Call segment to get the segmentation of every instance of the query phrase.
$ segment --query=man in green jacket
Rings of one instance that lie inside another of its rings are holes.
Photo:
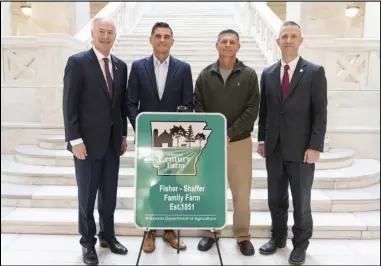
[[[252,178],[252,143],[251,136],[258,113],[259,107],[259,90],[257,74],[253,69],[247,66],[235,57],[240,47],[239,37],[238,33],[233,30],[228,29],[221,32],[218,36],[216,47],[219,53],[219,59],[214,63],[206,67],[200,74],[196,82],[195,89],[195,112],[210,112],[221,113],[226,117],[227,123],[227,136],[228,180],[233,199],[234,214],[233,215],[233,227],[234,235],[240,248],[241,254],[249,256],[254,255],[255,251],[253,246],[250,241],[250,197]],[[215,241],[211,232],[207,231],[206,236],[202,238],[198,245],[199,251],[207,251],[212,247]]]

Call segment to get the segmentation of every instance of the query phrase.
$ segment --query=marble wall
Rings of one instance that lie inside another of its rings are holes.
[[[21,2],[10,2],[10,26],[12,35],[19,36],[30,36],[39,33],[45,33],[49,32],[54,33],[60,32],[61,33],[74,34],[77,30],[75,16],[76,12],[75,5],[81,4],[82,5],[87,2],[78,3],[74,2],[32,2],[32,16],[29,17],[23,14],[20,8]],[[89,12],[88,17],[91,18],[95,16],[109,2],[89,2]]]
[[[359,12],[355,17],[351,18],[345,16],[345,12],[347,5],[351,4],[351,2],[306,2],[308,3],[300,2],[268,2],[267,4],[271,9],[282,21],[293,20],[299,22],[305,35],[314,35],[318,34],[331,35],[341,38],[362,38],[364,33],[365,2],[355,2],[360,8]],[[294,18],[296,17],[289,13],[297,14],[301,18]]]

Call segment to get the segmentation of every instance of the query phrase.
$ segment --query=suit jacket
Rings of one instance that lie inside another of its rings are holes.
[[[70,56],[65,67],[63,99],[63,111],[65,131],[65,138],[68,143],[67,148],[71,151],[70,141],[81,137],[86,147],[88,158],[98,159],[102,157],[106,152],[109,145],[110,134],[112,133],[113,140],[116,150],[121,151],[122,136],[127,136],[127,115],[125,114],[124,103],[127,84],[127,65],[115,56],[111,56],[113,76],[114,95],[113,99],[110,97],[105,79],[98,61],[93,49]]]
[[[154,68],[154,64],[153,55],[133,62],[132,64],[128,82],[126,107],[129,119],[135,131],[135,121],[138,114],[142,112],[176,112],[177,106],[186,106],[189,112],[193,112],[194,107],[193,98],[193,83],[191,69],[190,65],[171,56],[169,60],[169,66],[164,90],[161,100],[159,97]]]
[[[323,151],[327,122],[327,83],[324,68],[309,62],[300,57],[290,83],[286,96],[283,98],[281,94],[281,61],[277,62],[263,71],[261,79],[261,96],[258,127],[258,141],[265,141],[265,155],[267,156],[273,152],[279,139],[284,160],[291,161],[303,162],[305,151],[309,148],[322,152]]]

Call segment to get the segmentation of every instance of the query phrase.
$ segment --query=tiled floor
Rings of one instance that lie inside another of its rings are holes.
[[[11,235],[1,234],[1,265],[19,264],[37,264],[44,265],[51,264],[67,265],[82,264],[81,251],[78,241],[80,237],[71,235],[67,236],[61,235]],[[380,265],[380,240],[327,240],[313,239],[308,250],[306,265]],[[215,246],[211,251],[203,253],[197,250],[198,238],[187,238],[183,239],[188,246],[188,250],[177,254],[175,250],[166,245],[159,237],[157,243],[157,250],[151,254],[142,254],[140,265],[219,265],[218,255]],[[258,248],[267,240],[263,239],[252,239],[256,249],[256,254],[252,257],[245,257],[241,255],[234,240],[225,238],[220,240],[220,246],[224,265],[287,265],[287,259],[292,247],[291,241],[286,248],[271,256],[259,255]],[[118,237],[118,240],[128,248],[129,252],[127,256],[121,256],[113,254],[108,250],[97,247],[100,265],[136,265],[141,238],[135,237]]]

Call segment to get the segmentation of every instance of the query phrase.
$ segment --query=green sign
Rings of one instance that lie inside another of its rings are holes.
[[[181,113],[142,113],[137,117],[136,128],[136,165],[135,185],[136,191],[135,206],[135,226],[145,229],[221,229],[225,225],[227,209],[226,196],[227,187],[226,140],[226,120],[221,114]]]

